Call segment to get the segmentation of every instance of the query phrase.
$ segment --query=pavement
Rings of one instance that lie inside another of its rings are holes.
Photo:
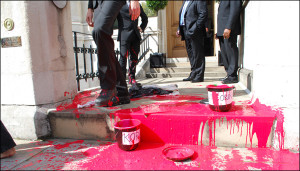
[[[1,160],[1,170],[187,170],[281,170],[299,170],[299,150],[293,151],[283,149],[277,150],[270,148],[236,148],[195,145],[172,144],[140,142],[135,150],[129,151],[125,151],[119,148],[117,142],[111,141],[89,140],[65,139],[52,139],[32,141],[14,139],[17,144],[16,149],[16,154],[12,157]],[[179,89],[180,95],[200,95],[207,99],[207,91],[206,86],[210,84],[222,84],[216,79],[211,79],[204,82],[197,83],[183,82],[181,77],[177,78],[158,78],[137,80],[144,85],[163,84],[177,84]],[[236,105],[245,103],[251,101],[251,95],[247,94],[243,86],[239,84],[234,84],[236,88],[234,91],[234,101]],[[191,154],[176,152],[175,156],[184,157],[188,158],[183,161],[174,161],[169,158],[170,153],[162,153],[167,148],[173,146],[190,149],[193,153]],[[135,101],[132,101],[126,108],[136,107]],[[147,98],[143,100],[152,103],[156,101],[151,98]]]

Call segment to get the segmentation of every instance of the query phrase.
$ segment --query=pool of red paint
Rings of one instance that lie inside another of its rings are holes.
[[[203,124],[199,135],[199,128],[201,123],[207,123],[209,127],[209,146],[215,146],[215,128],[217,128],[216,120],[218,120],[220,125],[225,117],[227,121],[227,127],[232,133],[240,131],[240,134],[246,134],[245,147],[249,141],[252,148],[253,135],[256,134],[258,141],[258,147],[265,147],[273,125],[273,121],[277,118],[281,117],[282,113],[280,110],[271,109],[257,102],[252,105],[234,105],[230,112],[223,112],[211,111],[209,107],[206,105],[195,102],[172,102],[160,103],[159,102],[141,106],[137,108],[125,109],[118,110],[110,114],[112,123],[114,120],[131,119],[138,119],[142,121],[141,129],[142,133],[141,137],[141,141],[148,142],[159,142],[181,144],[186,144],[197,145],[199,139],[199,145],[203,145],[202,141],[204,125]],[[284,134],[282,129],[278,126],[277,132],[281,139]],[[246,127],[247,132],[242,132],[242,127]],[[282,125],[280,121],[277,125]],[[237,126],[237,130],[233,129]],[[280,148],[284,148],[282,144]]]

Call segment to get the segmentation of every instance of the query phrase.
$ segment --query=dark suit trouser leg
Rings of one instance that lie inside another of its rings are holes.
[[[221,56],[225,71],[226,71],[227,74],[228,70],[228,64],[229,66],[228,62],[228,59],[225,46],[224,43],[224,39],[223,37],[219,37],[219,41],[221,52]]]
[[[231,35],[229,39],[225,39],[222,37],[220,37],[220,41],[222,57],[225,68],[227,68],[227,75],[231,77],[237,77],[238,63],[238,55],[237,40],[237,36],[235,35]]]
[[[6,128],[3,124],[1,120],[1,150],[0,152],[2,153],[16,146],[16,145],[13,139],[9,133]]]
[[[204,38],[202,37],[196,37],[198,38],[194,38],[190,39],[192,50],[192,54],[193,54],[192,58],[193,63],[192,64],[193,71],[192,71],[195,75],[194,79],[204,79],[205,65],[205,57],[204,42]]]
[[[113,24],[120,10],[125,3],[125,1],[103,1],[103,3],[99,5],[100,10],[97,13],[95,8],[94,17],[94,23],[93,38],[97,46],[98,54],[98,69],[100,73],[100,85],[102,89],[107,89],[111,90],[117,87],[118,95],[121,93],[128,94],[128,91],[126,81],[122,73],[120,64],[117,61],[114,50],[114,43],[112,38],[113,28]]]
[[[194,74],[195,75],[193,72],[194,70],[193,66],[195,65],[193,65],[194,61],[192,60],[194,60],[193,55],[192,46],[190,40],[191,39],[186,39],[185,41],[186,49],[190,63],[191,67],[191,72],[189,76],[189,77],[194,78]]]
[[[129,72],[128,76],[133,79],[135,79],[136,70],[136,66],[138,62],[138,55],[140,51],[140,42],[138,38],[136,36],[136,40],[135,38],[134,41],[133,40],[130,48],[130,57]]]
[[[127,62],[129,54],[129,44],[125,41],[120,41],[120,57],[119,62],[122,69],[122,73],[124,77],[125,79],[126,77],[126,72]]]

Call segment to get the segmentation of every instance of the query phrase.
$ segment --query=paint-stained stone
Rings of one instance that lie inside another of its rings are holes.
[[[9,159],[18,159],[18,163],[10,166],[10,168],[6,168],[8,159],[1,160],[1,170],[51,170],[139,170],[181,170],[185,169],[192,170],[247,170],[251,169],[268,170],[299,170],[299,153],[293,153],[287,150],[282,150],[278,151],[270,148],[238,148],[216,147],[193,145],[165,144],[163,143],[139,143],[138,148],[132,151],[124,151],[120,149],[116,143],[97,141],[63,139],[53,139],[48,141],[23,144],[18,144],[17,149],[24,149],[22,151],[18,150],[16,156]],[[192,149],[194,153],[189,160],[176,162],[166,159],[162,152],[162,150],[170,146],[183,146]],[[32,154],[32,149],[37,149],[41,151]]]
[[[78,104],[82,105],[95,99],[100,91],[99,89],[83,92],[75,96],[74,100],[70,103],[63,104],[57,107],[57,111],[50,112],[49,115],[53,137],[62,138],[91,139],[114,140],[113,124],[119,120],[133,118],[141,120],[143,125],[142,128],[141,140],[145,142],[157,142],[212,146],[225,147],[268,147],[272,146],[274,131],[273,123],[276,116],[275,112],[268,108],[261,112],[257,111],[258,107],[254,110],[249,103],[250,98],[241,87],[235,84],[233,108],[228,112],[217,112],[209,110],[208,105],[200,104],[199,101],[207,97],[207,91],[206,86],[215,83],[210,81],[193,84],[180,81],[180,78],[175,78],[171,81],[178,79],[178,86],[180,95],[147,96],[140,98],[132,99],[130,104],[107,108],[91,106],[81,109],[76,108]],[[150,80],[146,79],[141,81],[144,85],[166,83],[166,79],[160,79]],[[151,83],[146,81],[152,81]]]
[[[9,158],[1,159],[1,170],[11,170],[15,168],[16,166],[20,165],[26,161],[27,160],[40,153],[49,147],[49,145],[50,144],[39,141],[25,141],[15,140],[15,141],[17,145],[15,148],[16,150],[16,154],[13,156]]]

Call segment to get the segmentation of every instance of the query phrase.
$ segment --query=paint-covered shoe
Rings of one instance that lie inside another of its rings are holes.
[[[139,83],[133,78],[129,78],[129,84],[133,85],[134,84],[138,85],[136,86],[141,86],[141,83]]]
[[[96,106],[107,107],[112,106],[114,105],[112,99],[116,94],[116,89],[108,90],[106,89],[102,89],[99,96],[96,98],[95,103]]]
[[[130,97],[128,96],[123,96],[117,97],[119,96],[115,96],[112,98],[113,106],[125,104],[129,104],[130,102]]]

